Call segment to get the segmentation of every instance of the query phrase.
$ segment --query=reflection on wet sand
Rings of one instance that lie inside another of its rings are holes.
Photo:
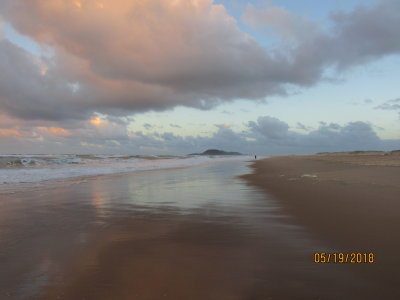
[[[84,183],[49,186],[41,191],[24,192],[7,195],[1,200],[1,208],[8,214],[1,214],[0,298],[15,299],[255,299],[319,298],[336,299],[345,291],[349,296],[355,288],[363,286],[363,282],[339,266],[331,265],[328,272],[312,262],[312,253],[327,246],[312,239],[302,227],[295,225],[290,216],[285,215],[274,199],[245,184],[234,176],[248,172],[244,162],[229,162],[183,169],[139,172],[132,174],[88,178]]]
[[[93,192],[92,203],[95,208],[97,212],[97,217],[102,220],[105,216],[105,199],[104,190],[101,186],[101,182],[99,181],[94,181],[93,184]]]

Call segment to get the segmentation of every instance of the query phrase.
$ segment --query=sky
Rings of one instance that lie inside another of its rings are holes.
[[[81,153],[124,154],[186,154],[214,148],[260,155],[285,154],[302,154],[331,151],[374,150],[400,150],[400,34],[400,2],[396,0],[328,0],[324,1],[270,0],[237,1],[185,0],[2,0],[0,6],[0,153]]]

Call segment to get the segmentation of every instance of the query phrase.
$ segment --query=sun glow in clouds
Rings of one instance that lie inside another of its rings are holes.
[[[47,65],[39,58],[37,58],[35,59],[37,66],[38,64],[39,72],[42,76],[45,76],[47,73],[49,69]]]
[[[80,1],[75,1],[74,3],[75,7],[80,8],[78,9],[82,8],[82,5]]]
[[[22,137],[22,133],[17,129],[0,129],[0,137]]]
[[[98,116],[95,117],[90,120],[90,122],[91,124],[96,127],[99,127],[106,123],[107,122],[103,120]]]
[[[40,127],[36,127],[39,131],[43,132],[47,132],[53,135],[59,137],[63,137],[71,135],[69,134],[71,133],[67,130],[63,128],[59,127],[46,127],[38,126]]]

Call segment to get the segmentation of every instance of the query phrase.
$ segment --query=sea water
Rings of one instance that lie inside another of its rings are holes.
[[[252,158],[249,156],[196,156],[192,155],[186,156],[152,156],[130,155],[83,155],[69,154],[57,155],[51,154],[29,155],[12,154],[8,155],[0,155],[0,186],[9,184],[41,182],[46,180],[63,179],[82,176],[90,176],[132,172],[137,171],[187,167],[221,161],[245,161]]]

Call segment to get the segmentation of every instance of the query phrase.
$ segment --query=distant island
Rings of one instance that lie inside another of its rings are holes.
[[[221,150],[213,149],[209,149],[201,153],[193,153],[188,155],[242,155],[241,153],[237,152],[228,152]]]

